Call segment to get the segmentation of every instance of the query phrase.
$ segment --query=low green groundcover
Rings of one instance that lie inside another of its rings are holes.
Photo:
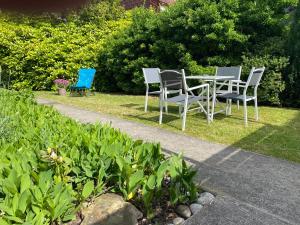
[[[74,219],[76,214],[80,209],[82,202],[87,201],[107,191],[121,193],[125,199],[134,201],[143,206],[142,210],[150,217],[153,216],[153,208],[154,200],[167,191],[171,204],[190,202],[195,199],[197,190],[192,180],[195,174],[186,164],[181,156],[173,156],[166,158],[162,153],[159,145],[134,141],[127,136],[108,126],[98,125],[82,125],[61,115],[51,108],[37,105],[31,93],[11,91],[0,89],[0,149],[1,153],[0,164],[0,224],[59,224]],[[169,183],[164,182],[170,179]]]

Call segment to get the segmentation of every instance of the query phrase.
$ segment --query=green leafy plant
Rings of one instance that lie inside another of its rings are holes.
[[[165,192],[173,204],[190,202],[194,200],[196,187],[192,180],[195,174],[185,163],[181,155],[168,157],[164,156],[159,145],[135,141],[108,126],[96,125],[82,125],[65,117],[48,107],[37,105],[29,92],[19,92],[0,89],[0,101],[4,103],[0,110],[0,115],[4,118],[9,118],[9,122],[4,122],[7,128],[14,128],[14,132],[10,133],[10,139],[0,138],[0,152],[2,156],[0,160],[0,221],[4,224],[55,224],[72,220],[84,201],[90,201],[95,197],[109,191],[121,194],[126,200],[142,202],[142,209],[150,219],[153,215],[153,209],[156,200]]]

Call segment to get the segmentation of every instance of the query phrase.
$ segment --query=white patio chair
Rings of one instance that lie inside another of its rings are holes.
[[[142,68],[146,87],[145,104],[145,112],[147,112],[148,106],[148,98],[149,94],[153,94],[161,96],[162,90],[149,92],[149,85],[154,84],[160,84],[160,80],[159,75],[160,69],[158,68]],[[165,98],[169,97],[168,96],[168,94],[180,93],[182,91],[180,90],[165,90],[164,95]],[[167,104],[166,102],[165,107],[166,112],[168,112],[168,109]]]
[[[169,98],[164,98],[162,93],[160,104],[160,111],[159,124],[162,124],[163,112],[163,103],[166,102],[177,104],[179,107],[180,116],[182,119],[182,129],[184,132],[186,125],[186,115],[188,111],[196,110],[199,109],[207,114],[207,121],[210,122],[209,113],[209,84],[204,84],[189,88],[187,85],[184,69],[180,72],[173,70],[165,70],[160,72],[160,76],[161,88],[166,89],[171,87],[175,87],[182,86],[183,88],[183,93],[173,97]],[[201,92],[197,96],[192,92],[197,90]],[[197,104],[198,107],[190,109],[192,104]],[[204,104],[204,99],[207,107],[205,110]],[[182,107],[184,108],[183,113],[182,112]]]
[[[233,76],[235,77],[233,81],[234,82],[240,81],[241,74],[242,68],[241,66],[237,66],[233,67],[217,67],[216,70],[216,76]],[[232,86],[230,86],[231,82],[227,81],[223,81],[225,82],[218,82],[216,83],[217,87],[216,93],[217,97],[220,95],[226,94],[227,93],[231,93],[231,92],[239,94],[239,87],[238,83],[236,86],[236,90],[232,90]],[[237,101],[237,106],[239,110],[239,101]]]
[[[247,102],[253,100],[255,105],[255,120],[258,121],[259,117],[258,112],[257,91],[260,81],[265,70],[265,67],[259,68],[257,68],[253,67],[250,72],[247,82],[239,81],[237,81],[233,82],[233,86],[235,82],[237,87],[238,84],[240,86],[239,87],[244,89],[243,94],[233,93],[226,93],[222,95],[219,96],[219,98],[223,98],[227,100],[230,100],[243,101],[244,111],[244,122],[246,127],[248,125],[247,110]],[[253,95],[247,95],[247,92],[249,87],[253,87]],[[229,103],[227,101],[227,105],[232,103]]]

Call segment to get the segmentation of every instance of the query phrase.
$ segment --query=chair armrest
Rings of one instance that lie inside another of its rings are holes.
[[[237,87],[246,88],[246,85],[240,84],[232,84],[232,87]]]
[[[200,85],[193,87],[187,89],[187,91],[190,91],[198,89],[203,88],[209,87],[209,84],[204,84]]]
[[[232,83],[242,84],[246,84],[246,82],[239,80],[231,80]]]

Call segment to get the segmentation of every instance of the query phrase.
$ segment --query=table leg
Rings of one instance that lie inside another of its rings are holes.
[[[216,80],[214,80],[213,83],[213,91],[212,95],[213,93],[212,102],[211,117],[211,121],[213,121],[215,108],[216,96]]]
[[[233,100],[229,99],[229,107],[228,114],[231,115],[232,113],[232,101]],[[229,81],[229,92],[232,93],[232,81]]]

